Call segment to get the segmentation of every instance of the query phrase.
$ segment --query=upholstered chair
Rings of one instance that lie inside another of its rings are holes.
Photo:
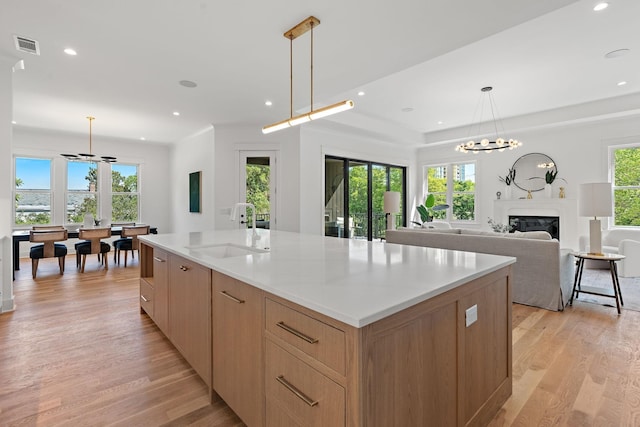
[[[617,228],[619,229],[602,230],[602,251],[608,253],[614,253],[624,255],[626,258],[618,262],[618,273],[620,277],[640,277],[640,230],[627,228]],[[604,261],[597,261],[587,260],[590,262],[585,262],[585,267],[590,268],[608,268],[608,262]],[[579,241],[580,250],[589,252],[589,236],[580,236]]]
[[[84,272],[86,261],[86,256],[90,254],[101,254],[100,259],[106,270],[108,267],[108,258],[105,254],[111,250],[111,246],[107,243],[100,240],[102,239],[111,237],[111,227],[106,228],[83,228],[79,229],[79,239],[86,240],[76,244],[77,255],[82,257],[80,271]]]
[[[29,238],[30,242],[41,243],[41,244],[32,246],[30,250],[30,256],[32,263],[32,276],[35,280],[39,261],[40,259],[44,258],[57,257],[59,266],[60,274],[64,274],[65,258],[67,254],[67,248],[65,244],[56,242],[67,241],[67,229],[62,228],[50,229],[31,230]]]
[[[114,263],[120,264],[120,252],[124,250],[124,266],[127,267],[127,257],[128,251],[131,251],[133,260],[134,256],[134,251],[138,249],[139,246],[138,235],[145,235],[149,234],[150,228],[148,225],[140,225],[138,226],[123,226],[121,234],[122,238],[114,241],[112,244],[114,248]]]

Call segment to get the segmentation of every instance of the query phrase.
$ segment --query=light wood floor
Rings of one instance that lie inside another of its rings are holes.
[[[126,268],[110,266],[108,272],[98,268],[96,257],[87,260],[87,273],[80,274],[74,269],[75,259],[68,256],[65,276],[59,276],[55,259],[41,261],[37,279],[32,281],[30,263],[25,259],[14,283],[17,311],[0,315],[0,426],[43,426],[69,425],[176,426],[243,426],[241,422],[224,403],[209,405],[206,388],[193,371],[147,317],[139,312],[137,259]],[[640,312],[626,310],[619,317],[614,308],[576,301],[573,307],[558,313],[515,304],[513,308],[513,357],[514,393],[493,421],[490,426],[640,426]]]

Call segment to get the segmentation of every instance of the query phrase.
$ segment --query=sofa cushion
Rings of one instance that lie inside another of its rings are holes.
[[[518,238],[532,239],[545,240],[552,240],[552,236],[548,232],[544,231],[535,231],[521,232],[516,230],[514,233],[509,233],[507,237]]]
[[[506,233],[501,233],[490,231],[483,230],[467,229],[460,229],[460,234],[465,235],[491,236],[492,237],[504,237]]]

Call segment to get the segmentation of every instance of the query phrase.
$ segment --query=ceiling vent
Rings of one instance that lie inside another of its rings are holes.
[[[37,55],[40,55],[39,44],[37,41],[20,36],[14,35],[14,40],[17,51],[25,52]]]

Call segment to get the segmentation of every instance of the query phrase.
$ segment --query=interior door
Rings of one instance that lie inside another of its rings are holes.
[[[277,225],[276,192],[276,173],[277,151],[240,151],[240,188],[239,201],[253,204],[256,208],[256,228],[275,229]],[[239,210],[239,228],[247,228],[252,227],[252,214],[249,208]]]

